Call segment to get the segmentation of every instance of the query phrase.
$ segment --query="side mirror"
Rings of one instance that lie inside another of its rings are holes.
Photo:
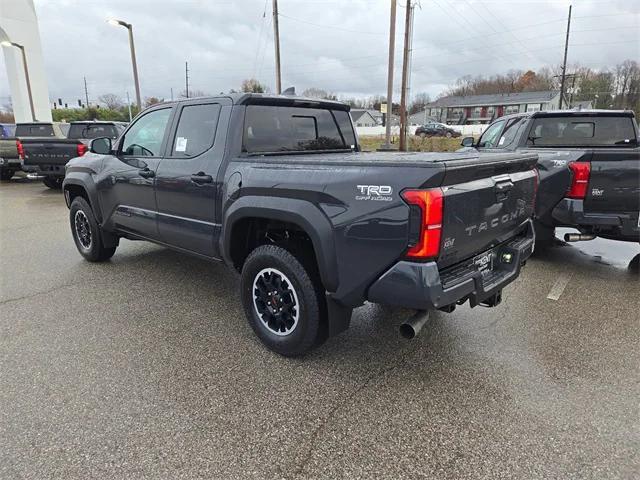
[[[112,149],[112,140],[108,137],[97,138],[92,140],[90,144],[90,150],[92,153],[103,154],[109,154]]]
[[[464,147],[474,147],[475,145],[475,141],[473,137],[466,137],[462,139],[461,145]]]

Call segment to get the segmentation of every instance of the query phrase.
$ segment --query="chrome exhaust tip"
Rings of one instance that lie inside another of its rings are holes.
[[[566,242],[570,242],[587,241],[592,240],[596,238],[596,235],[590,234],[584,234],[567,233],[564,235],[564,239]]]
[[[417,312],[399,327],[400,333],[402,337],[409,340],[414,338],[420,332],[423,327],[427,322],[429,318],[429,310],[423,310]]]

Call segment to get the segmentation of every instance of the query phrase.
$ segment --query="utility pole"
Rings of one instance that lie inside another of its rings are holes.
[[[186,98],[189,98],[189,85],[188,66],[188,62],[185,62],[185,94]]]
[[[568,43],[569,39],[571,18],[572,6],[569,6],[569,11],[567,24],[565,45],[563,65],[562,68],[562,73],[560,93],[559,108],[561,110],[563,106],[563,101],[565,85],[566,70],[568,47]]]
[[[391,0],[390,23],[388,72],[388,83],[386,104],[387,104],[386,122],[385,143],[381,146],[380,150],[394,150],[390,142],[391,130],[392,103],[393,85],[394,63],[395,37],[396,9],[396,0]]]
[[[274,34],[275,56],[276,80],[276,94],[281,94],[281,75],[280,52],[279,30],[278,7],[277,0],[273,0],[273,18]]]
[[[403,58],[401,92],[400,115],[400,140],[399,151],[407,151],[406,139],[407,115],[407,92],[408,72],[409,50],[409,39],[411,15],[411,0],[406,0],[406,5]]]
[[[171,97],[171,101],[173,101],[174,100],[173,89],[171,86],[170,91]]]
[[[127,98],[127,102],[129,117],[129,122],[133,121],[132,120],[132,115],[131,104],[128,90],[126,93]]]
[[[83,77],[84,81],[84,85],[86,104],[86,108],[89,108],[89,101],[87,85],[86,77],[87,76]]]

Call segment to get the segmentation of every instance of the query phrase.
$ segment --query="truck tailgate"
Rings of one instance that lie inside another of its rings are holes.
[[[523,223],[533,214],[537,184],[537,173],[535,169],[537,154],[510,154],[506,155],[480,154],[476,159],[452,160],[444,162],[446,170],[443,185],[444,202],[440,256],[438,262],[441,269],[483,252],[517,235],[522,228]]]
[[[72,158],[78,156],[77,146],[80,142],[76,140],[46,139],[25,139],[21,140],[24,151],[24,166],[47,165],[64,165]]]
[[[640,208],[640,148],[597,148],[592,150],[591,161],[591,171],[584,208],[586,213],[595,212],[638,212]]]

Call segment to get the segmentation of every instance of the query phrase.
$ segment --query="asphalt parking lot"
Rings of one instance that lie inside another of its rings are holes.
[[[461,307],[452,314],[437,313],[415,341],[402,340],[396,328],[412,312],[367,305],[355,312],[351,328],[302,360],[281,358],[262,347],[246,323],[237,294],[237,277],[221,264],[209,264],[147,243],[123,241],[112,261],[93,265],[81,259],[72,241],[63,196],[38,182],[16,181],[0,184],[0,382],[0,479],[83,478],[399,478],[478,479],[519,478],[606,479],[635,477],[640,469],[640,284],[636,269],[640,246],[600,240],[574,245],[559,244],[545,256],[532,259],[521,277],[506,289],[503,304],[493,309]]]

